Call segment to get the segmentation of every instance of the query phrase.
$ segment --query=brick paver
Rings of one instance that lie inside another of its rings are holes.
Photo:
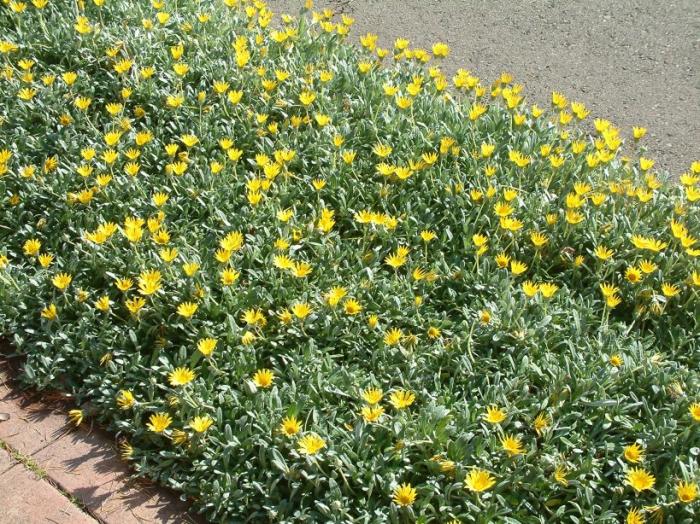
[[[74,428],[64,414],[68,408],[64,406],[59,412],[44,405],[33,396],[21,393],[11,382],[11,371],[0,363],[0,413],[10,413],[10,420],[0,422],[0,439],[13,449],[31,458],[47,473],[48,479],[76,499],[101,522],[109,524],[184,523],[196,522],[187,512],[187,505],[176,497],[174,493],[130,478],[129,468],[119,458],[112,439],[107,433],[84,424],[81,428]],[[3,450],[4,457],[0,457],[0,505],[5,511],[0,511],[0,524],[44,522],[73,523],[96,522],[73,504],[49,483],[38,479],[21,464],[15,464]],[[79,513],[71,513],[58,502],[62,500]]]
[[[13,462],[5,450],[0,450],[0,524],[44,524],[48,523],[63,524],[96,524],[97,521],[85,513],[49,483],[38,478],[21,464]],[[5,468],[10,465],[9,469]]]

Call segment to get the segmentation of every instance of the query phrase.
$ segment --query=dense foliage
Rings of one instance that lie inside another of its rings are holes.
[[[554,92],[550,109],[526,104],[521,87],[505,74],[489,85],[464,69],[449,80],[435,63],[450,52],[444,43],[422,51],[401,38],[384,50],[371,33],[347,44],[352,20],[326,12],[277,17],[259,0],[32,0],[0,0],[0,316],[3,331],[26,360],[24,379],[38,388],[60,388],[75,397],[74,422],[92,417],[116,431],[136,472],[182,491],[211,521],[288,522],[662,522],[696,522],[700,424],[698,320],[700,316],[700,161],[674,182],[654,172],[654,161],[644,156],[642,127],[627,139],[611,122],[589,116],[586,107]]]

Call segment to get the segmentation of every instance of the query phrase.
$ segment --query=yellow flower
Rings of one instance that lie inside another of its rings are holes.
[[[513,260],[510,263],[511,272],[515,275],[519,275],[525,272],[528,268],[527,264],[524,263],[519,261]]]
[[[325,441],[319,436],[313,433],[305,435],[299,439],[298,444],[298,448],[299,453],[311,456],[316,454],[322,449],[327,446],[326,445]]]
[[[26,241],[23,246],[24,254],[28,256],[34,256],[38,255],[41,248],[41,241],[34,238],[31,239]]]
[[[156,293],[161,287],[161,273],[155,269],[150,271],[145,271],[140,274],[138,278],[138,287],[141,294],[147,296]]]
[[[355,299],[347,299],[344,304],[344,310],[346,314],[351,316],[359,314],[363,310],[363,306]]]
[[[130,409],[135,403],[135,399],[133,393],[129,390],[120,390],[117,396],[116,402],[120,409],[125,410]]]
[[[142,297],[135,297],[126,301],[126,305],[129,311],[134,315],[138,314],[141,309],[145,306],[146,302]]]
[[[627,472],[626,482],[637,492],[652,489],[655,482],[655,477],[642,468],[632,468]]]
[[[75,426],[79,426],[82,422],[84,417],[84,414],[82,410],[78,409],[73,409],[68,412],[69,419],[73,422]]]
[[[53,285],[61,291],[64,291],[70,284],[72,280],[72,276],[65,273],[61,273],[54,277],[53,277],[52,281]]]
[[[533,422],[533,427],[538,435],[542,435],[545,429],[549,426],[550,422],[549,417],[544,413],[539,413]]]
[[[642,138],[646,135],[647,129],[643,127],[633,127],[633,136],[635,140],[638,140]]]
[[[692,482],[688,482],[680,481],[676,486],[676,491],[678,500],[686,504],[693,502],[697,498],[698,494],[698,487],[696,483]]]
[[[548,239],[546,235],[542,233],[538,232],[532,232],[530,236],[532,242],[534,246],[538,248],[544,246],[548,241]]]
[[[620,291],[618,287],[608,283],[601,283],[600,286],[601,291],[604,297],[610,297],[617,294]]]
[[[444,58],[448,56],[449,52],[449,47],[446,43],[439,42],[432,45],[432,51],[433,55],[437,58]]]
[[[606,298],[606,306],[611,309],[613,309],[619,305],[622,301],[621,297],[617,295],[612,295],[607,297]]]
[[[632,508],[628,513],[625,520],[625,524],[645,524],[645,519],[642,511],[636,508]]]
[[[547,298],[551,298],[556,292],[560,288],[556,284],[552,283],[543,283],[539,285],[539,289],[543,297]]]
[[[615,354],[610,357],[609,362],[612,366],[617,367],[618,367],[622,366],[623,362],[622,358],[619,355]]]
[[[393,392],[390,396],[389,402],[397,409],[404,409],[410,406],[414,403],[415,399],[415,394],[412,392],[404,390],[398,390]]]
[[[157,433],[163,433],[172,423],[172,419],[169,414],[163,413],[155,413],[150,416],[148,421],[147,428],[151,431]]]
[[[189,427],[198,433],[202,433],[206,432],[213,423],[213,419],[207,415],[203,416],[197,416],[192,419],[189,423]]]
[[[510,456],[515,456],[524,452],[524,448],[522,446],[520,437],[506,434],[500,441],[503,449]]]
[[[293,314],[298,318],[302,320],[306,318],[312,311],[311,307],[306,303],[295,303],[291,309]]]
[[[594,251],[594,255],[601,260],[605,261],[611,258],[615,254],[612,250],[607,248],[603,246],[597,246]]]
[[[496,406],[491,406],[487,408],[487,412],[484,416],[484,420],[489,423],[494,424],[499,424],[504,421],[506,417],[506,412]]]
[[[523,282],[522,287],[524,292],[528,297],[532,297],[536,295],[540,289],[539,285],[528,280],[528,281]]]
[[[279,431],[288,437],[296,435],[301,429],[301,424],[299,420],[294,416],[290,416],[283,419],[279,427]]]
[[[389,346],[392,346],[398,344],[403,336],[403,334],[401,330],[397,328],[393,328],[386,333],[384,337],[384,343]]]
[[[185,385],[195,379],[195,375],[194,371],[184,367],[178,367],[168,374],[168,380],[171,386],[180,386]]]
[[[393,502],[400,506],[405,507],[411,506],[415,502],[417,494],[416,490],[409,483],[405,483],[395,487],[392,494],[392,498]]]
[[[361,411],[361,414],[365,422],[372,423],[376,422],[380,419],[384,412],[384,408],[380,406],[364,406]]]
[[[381,401],[383,397],[383,393],[381,389],[375,388],[369,388],[362,391],[362,397],[368,404],[373,405],[377,404]]]
[[[467,475],[464,480],[464,485],[466,489],[477,493],[485,491],[493,487],[496,482],[495,478],[487,471],[477,468],[473,468]]]
[[[689,406],[688,410],[691,416],[696,422],[700,422],[700,403],[694,403]]]
[[[629,462],[634,464],[638,463],[643,460],[644,456],[643,450],[639,444],[635,443],[625,447],[623,455],[625,459]]]
[[[564,486],[568,486],[569,481],[566,477],[566,470],[563,465],[558,465],[554,473],[554,477],[555,481]]]
[[[41,266],[45,268],[49,266],[50,266],[54,259],[54,255],[46,253],[39,255],[38,260]]]
[[[673,297],[679,294],[680,293],[680,289],[677,285],[668,283],[663,283],[662,286],[662,291],[664,295],[665,296],[669,298]]]
[[[268,369],[259,369],[253,376],[253,383],[258,387],[264,389],[271,387],[273,383],[275,377],[273,372]]]
[[[198,351],[204,356],[207,357],[211,356],[217,344],[217,340],[213,338],[203,338],[198,341],[197,346]]]
[[[180,304],[177,309],[177,313],[181,316],[185,318],[191,318],[198,309],[198,305],[194,303],[190,302],[185,302]]]
[[[625,273],[625,277],[630,283],[634,284],[638,283],[643,279],[643,275],[641,270],[635,267],[628,267]]]

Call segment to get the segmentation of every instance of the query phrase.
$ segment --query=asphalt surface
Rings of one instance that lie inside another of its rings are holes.
[[[412,46],[427,48],[439,41],[448,43],[452,51],[442,68],[450,74],[460,67],[470,70],[488,84],[503,71],[508,71],[523,85],[529,101],[548,105],[552,90],[562,91],[570,100],[583,101],[591,111],[589,127],[595,117],[607,118],[620,127],[625,137],[631,137],[631,126],[645,126],[649,132],[642,142],[649,149],[645,155],[655,159],[658,170],[667,170],[675,177],[687,170],[692,162],[700,159],[700,0],[443,0],[316,0],[315,9],[327,7],[356,18],[349,40],[357,44],[360,35],[370,32],[378,34],[380,45],[391,48],[396,37],[409,38]],[[268,4],[276,12],[297,13],[304,0],[269,0]]]

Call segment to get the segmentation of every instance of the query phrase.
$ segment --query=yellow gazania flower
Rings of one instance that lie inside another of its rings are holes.
[[[302,320],[306,318],[312,311],[312,308],[306,303],[297,303],[292,306],[291,310],[294,315],[298,318]]]
[[[535,231],[530,234],[530,238],[534,246],[538,248],[543,246],[548,242],[548,238],[545,234],[538,232]]]
[[[203,338],[198,341],[197,346],[198,351],[205,357],[210,357],[215,349],[217,344],[217,340],[213,338]]]
[[[635,267],[628,267],[625,273],[625,277],[627,281],[633,284],[640,283],[643,278],[643,274],[641,270]]]
[[[313,270],[310,264],[305,262],[298,262],[294,264],[292,270],[292,274],[297,278],[303,278],[309,275]]]
[[[38,260],[41,266],[45,268],[49,266],[50,266],[54,259],[54,255],[48,253],[44,253],[44,254],[39,255]]]
[[[127,410],[131,408],[136,402],[133,394],[130,390],[120,390],[117,396],[116,402],[119,408],[123,410]]]
[[[636,508],[632,508],[628,513],[625,520],[625,524],[645,524],[645,519],[643,515],[643,511]]]
[[[671,298],[679,294],[680,293],[680,289],[677,285],[668,283],[663,283],[662,286],[662,292],[666,297]]]
[[[467,475],[464,480],[464,485],[466,489],[478,493],[488,490],[494,486],[496,482],[495,478],[487,471],[477,468],[473,468]]]
[[[658,266],[653,261],[647,260],[645,259],[640,262],[639,267],[643,273],[648,274],[652,273],[656,270]]]
[[[363,310],[363,306],[355,299],[347,299],[344,304],[344,310],[346,314],[351,316],[359,314]]]
[[[597,246],[594,251],[595,256],[600,260],[605,261],[613,257],[614,253],[611,249],[607,248],[604,246]]]
[[[544,298],[550,298],[557,292],[559,288],[557,284],[551,283],[543,283],[539,285],[539,290]]]
[[[413,505],[417,497],[417,493],[415,489],[409,483],[405,483],[395,487],[392,494],[392,501],[398,505],[403,507],[407,507]]]
[[[389,402],[397,409],[404,409],[411,406],[415,400],[415,395],[413,392],[405,390],[398,390],[393,392],[390,396]]]
[[[652,489],[655,483],[655,477],[642,468],[632,468],[627,472],[626,481],[637,493],[642,491]]]
[[[271,387],[275,378],[274,374],[271,370],[267,369],[260,369],[255,372],[252,379],[254,384],[258,387],[264,389]]]
[[[177,313],[181,316],[185,318],[191,318],[197,310],[199,306],[195,303],[189,302],[185,302],[180,304],[177,309]]]
[[[519,261],[513,260],[510,263],[511,272],[515,275],[519,275],[525,272],[528,268],[527,264],[524,263]]]
[[[625,447],[623,454],[624,458],[629,462],[635,464],[641,462],[644,458],[644,451],[638,443],[634,443]]]
[[[381,401],[383,397],[383,393],[381,389],[375,388],[369,388],[362,391],[362,397],[368,404],[373,405],[377,404]]]
[[[520,437],[506,434],[503,438],[500,439],[501,445],[504,451],[510,456],[515,456],[523,453],[524,449],[522,445]]]
[[[621,297],[617,295],[612,295],[607,297],[606,298],[606,306],[611,309],[613,309],[619,305],[622,301]]]
[[[188,426],[196,432],[199,433],[203,433],[207,431],[211,426],[214,422],[212,418],[207,415],[203,416],[196,416],[189,422]]]
[[[384,408],[381,406],[363,406],[363,407],[360,413],[364,421],[368,423],[373,423],[378,421],[384,413]]]
[[[608,283],[601,283],[600,286],[599,286],[604,297],[610,297],[615,295],[619,293],[620,291],[618,287],[612,284]]]
[[[622,358],[617,354],[610,356],[609,363],[614,367],[618,367],[622,366],[623,362]]]
[[[70,284],[72,280],[72,276],[65,273],[61,273],[56,276],[52,278],[52,284],[61,291],[64,291]]]
[[[554,473],[554,477],[555,481],[564,486],[568,486],[569,482],[566,476],[567,471],[564,466],[558,465]]]
[[[676,491],[678,500],[684,504],[688,504],[692,502],[697,498],[698,494],[698,487],[696,483],[692,482],[688,482],[680,481],[676,486]]]
[[[305,435],[299,439],[297,448],[299,453],[310,456],[314,455],[320,452],[326,445],[325,441],[319,436],[314,433],[310,433]]]
[[[499,424],[506,419],[506,412],[496,406],[490,406],[487,408],[487,412],[484,416],[485,421],[491,424]]]
[[[82,410],[78,409],[71,409],[73,410],[69,410],[68,415],[71,421],[75,426],[79,426],[82,422],[84,418],[84,413]]]
[[[550,420],[548,416],[544,413],[539,413],[533,422],[533,427],[538,435],[542,435],[544,431],[550,424]]]
[[[279,428],[279,432],[283,434],[288,437],[291,437],[297,434],[301,429],[301,422],[294,416],[290,416],[284,418],[280,424]]]
[[[700,422],[700,403],[694,403],[689,406],[688,410],[691,416],[696,422]]]
[[[386,332],[383,340],[386,345],[391,346],[398,344],[403,336],[403,332],[397,328],[393,328]]]
[[[129,290],[133,285],[133,280],[129,278],[119,278],[115,283],[115,284],[120,291],[125,292]]]
[[[184,367],[178,367],[168,374],[168,380],[171,386],[180,386],[185,385],[195,379],[195,375],[194,371],[188,368]]]
[[[522,287],[525,294],[529,297],[533,297],[538,293],[540,289],[539,285],[528,280],[528,281],[523,282]]]
[[[327,293],[326,298],[327,302],[331,307],[335,307],[347,294],[347,290],[343,287],[335,286]]]
[[[155,413],[150,416],[148,421],[147,428],[151,431],[157,433],[163,433],[172,423],[172,419],[169,414],[165,413]]]

